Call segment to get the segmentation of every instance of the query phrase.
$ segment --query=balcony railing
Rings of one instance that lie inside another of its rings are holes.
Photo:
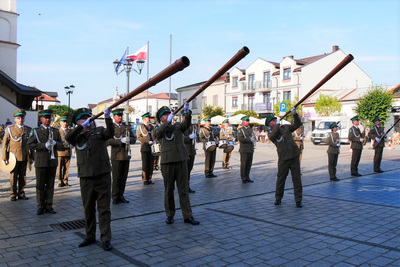
[[[242,104],[241,106],[241,110],[254,111],[256,110],[256,108],[255,104],[250,105],[246,104]]]
[[[269,82],[260,80],[261,81],[249,82],[240,82],[239,86],[242,91],[254,91],[258,89],[264,90],[267,89],[271,89],[272,87],[272,83],[270,80]]]

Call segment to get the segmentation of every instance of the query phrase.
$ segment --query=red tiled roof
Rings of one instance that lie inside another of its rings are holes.
[[[41,96],[37,97],[34,98],[34,101],[41,101],[56,102],[61,102],[55,98],[52,97],[46,94],[42,94]]]
[[[314,56],[309,57],[295,60],[298,65],[306,65],[314,62],[328,55],[330,55],[325,53],[325,54]]]

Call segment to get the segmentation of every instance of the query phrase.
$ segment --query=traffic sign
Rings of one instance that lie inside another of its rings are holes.
[[[287,108],[287,104],[285,102],[281,102],[280,105],[280,112],[286,112]]]

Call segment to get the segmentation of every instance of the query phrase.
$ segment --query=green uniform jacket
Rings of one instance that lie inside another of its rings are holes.
[[[151,145],[149,145],[149,141],[154,141],[153,139],[152,130],[154,130],[154,127],[150,124],[149,124],[146,126],[145,124],[141,124],[138,126],[137,133],[137,138],[141,143],[141,147],[140,152],[151,152]]]
[[[201,142],[203,142],[203,149],[206,150],[206,142],[211,141],[216,141],[214,133],[215,132],[211,129],[213,128],[201,127],[199,133],[199,137]]]
[[[59,128],[59,132],[61,137],[62,142],[64,146],[64,150],[61,150],[58,152],[58,156],[61,157],[71,157],[71,146],[65,139],[65,135],[72,129],[68,128],[64,129],[63,128]]]
[[[340,142],[340,138],[339,133],[335,132],[332,132],[328,134],[326,142],[327,142],[328,146],[328,148],[327,153],[332,154],[340,154],[340,148],[336,145]]]
[[[361,130],[357,127],[353,126],[349,129],[349,133],[348,138],[350,142],[351,140],[351,148],[354,149],[362,150],[363,149],[363,145],[361,141],[360,142],[361,134]]]
[[[183,123],[178,122],[174,124],[170,122],[165,122],[159,127],[155,129],[155,136],[159,141],[161,145],[161,159],[160,164],[163,164],[184,161],[188,160],[188,155],[186,147],[184,143],[184,132],[189,129],[191,122],[191,114],[185,114],[186,117]]]
[[[196,155],[195,144],[196,140],[191,139],[190,140],[189,135],[196,132],[193,130],[194,126],[195,125],[190,125],[189,129],[184,132],[184,142],[189,156],[193,156]]]
[[[271,131],[269,135],[269,139],[276,145],[278,154],[279,160],[286,160],[294,158],[299,156],[300,150],[295,142],[293,138],[292,133],[294,131],[302,125],[302,124],[297,113],[294,117],[294,124],[283,125],[277,124],[274,127]]]
[[[126,134],[128,130],[129,132],[130,140],[130,144],[132,144],[136,143],[136,138],[133,134],[131,128],[126,126],[125,124],[117,125],[119,124],[114,124],[114,134],[113,138],[107,140],[107,145],[111,145],[111,160],[130,160],[132,156],[128,156],[128,153],[127,144],[121,142],[121,138],[126,137]]]
[[[32,130],[29,137],[27,144],[29,150],[35,150],[35,167],[56,167],[58,164],[58,158],[57,150],[64,150],[64,146],[61,139],[58,129],[54,128],[55,127],[50,127],[50,131],[52,131],[53,135],[53,140],[57,142],[53,150],[54,155],[55,159],[50,159],[51,153],[47,148],[46,150],[45,144],[49,138],[49,129],[45,129],[41,124],[41,126]],[[36,131],[36,135],[34,134]]]
[[[20,129],[17,125],[13,125],[6,128],[5,134],[3,138],[2,153],[2,158],[9,160],[9,151],[13,153],[16,157],[16,161],[27,161],[30,154],[30,152],[27,146],[27,142],[29,137],[29,135],[32,129],[28,126],[23,125],[23,129]]]
[[[385,134],[384,128],[380,127],[375,125],[375,126],[372,127],[368,134],[368,137],[372,139],[375,139],[376,137],[380,139],[383,139],[383,137]],[[385,147],[385,143],[384,140],[380,140],[382,141],[375,147]]]
[[[109,157],[107,150],[107,145],[106,141],[114,136],[114,125],[111,118],[106,118],[106,128],[102,127],[94,128],[83,132],[84,128],[80,125],[67,133],[66,140],[71,144],[76,147],[76,151],[78,171],[78,177],[91,177],[106,173],[111,171],[111,167]]]
[[[240,143],[239,152],[242,153],[253,153],[254,151],[254,145],[252,141],[249,139],[252,137],[255,139],[252,128],[250,127],[243,127],[238,130],[238,140]]]

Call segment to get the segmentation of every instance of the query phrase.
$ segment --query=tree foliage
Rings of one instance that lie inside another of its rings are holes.
[[[232,114],[232,116],[234,116],[240,114],[244,114],[244,115],[253,117],[258,118],[259,118],[258,114],[254,111],[244,110],[239,110]]]
[[[66,105],[49,105],[49,109],[53,110],[53,114],[56,114],[60,116],[67,116],[68,114],[68,106]],[[71,108],[71,113],[73,114],[75,110]]]
[[[365,122],[368,127],[373,126],[373,119],[377,117],[381,119],[383,124],[388,120],[391,109],[394,102],[394,98],[392,93],[386,89],[381,86],[375,86],[363,95],[356,101],[356,106],[354,110],[361,120]]]
[[[203,108],[202,113],[202,118],[209,117],[213,117],[218,115],[225,116],[225,113],[222,107],[216,106],[216,107],[209,105],[207,105]]]
[[[340,112],[342,107],[342,105],[337,98],[338,97],[333,97],[328,95],[322,94],[320,94],[316,101],[315,106],[315,112],[321,116],[341,116]]]
[[[275,117],[276,116],[280,116],[280,103],[282,102],[286,103],[287,107],[287,111],[291,109],[297,102],[298,104],[298,98],[297,96],[293,102],[292,102],[289,100],[284,100],[275,104],[273,108]],[[284,119],[290,122],[293,121],[293,114],[290,112]],[[297,115],[298,113],[300,117],[301,116],[303,115],[302,109],[302,105],[298,105],[300,106],[297,106]]]

